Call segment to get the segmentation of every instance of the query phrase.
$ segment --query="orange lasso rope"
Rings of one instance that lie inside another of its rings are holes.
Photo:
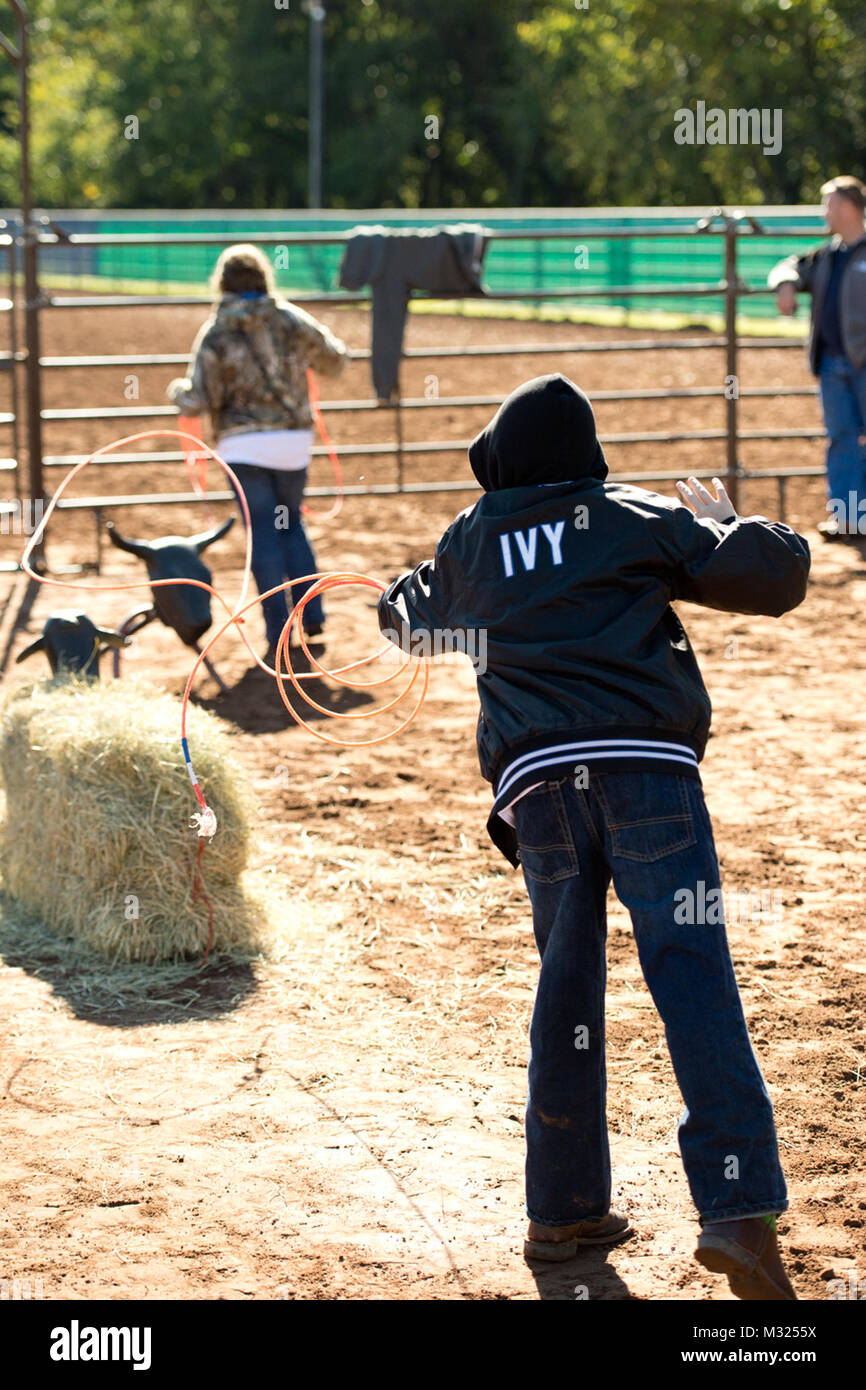
[[[314,513],[305,505],[301,506],[303,513],[318,521],[334,520],[340,513],[343,503],[343,481],[342,472],[335,446],[331,440],[323,420],[320,408],[320,395],[317,377],[311,368],[307,368],[306,372],[311,412],[321,438],[328,452],[334,473],[336,490],[336,495],[330,511],[322,513]]]
[[[204,659],[227,630],[234,627],[258,666],[276,679],[282,701],[296,723],[322,741],[341,747],[377,746],[393,738],[413,723],[421,708],[429,686],[429,662],[407,654],[397,670],[375,680],[358,680],[351,675],[394,650],[387,640],[372,654],[329,671],[309,651],[301,623],[306,604],[322,593],[342,587],[361,586],[384,592],[385,586],[372,577],[352,572],[319,573],[290,579],[247,601],[251,573],[252,539],[249,509],[240,483],[231,468],[202,438],[175,429],[139,432],[103,446],[75,465],[63,478],[27,544],[20,562],[22,571],[38,583],[75,591],[110,592],[183,584],[206,590],[225,609],[226,620],[199,653],[184,688],[181,715],[181,749],[200,811],[193,816],[200,838],[211,838],[217,829],[216,815],[209,806],[196,776],[187,740],[188,707],[194,680]],[[70,582],[37,573],[29,562],[58,503],[70,484],[88,465],[116,449],[151,438],[172,438],[205,450],[236,487],[245,529],[245,555],[241,590],[234,609],[211,583],[190,578],[152,579],[116,584]],[[275,668],[270,667],[255,654],[243,628],[245,615],[267,597],[306,583],[310,586],[294,606],[281,633],[275,652]],[[395,728],[370,738],[346,740],[324,733],[303,718],[290,701],[285,688],[287,680],[311,709],[332,719],[370,720],[399,706],[420,679],[420,689],[410,714]],[[358,689],[376,689],[400,678],[410,665],[414,667],[404,687],[391,699],[371,710],[333,711],[313,700],[303,689],[302,682],[327,677],[342,686]],[[312,669],[305,672],[294,672],[291,662],[291,630],[296,622],[301,648]],[[209,902],[201,887],[199,852],[194,893]],[[210,934],[205,960],[210,949],[213,921],[210,907]]]

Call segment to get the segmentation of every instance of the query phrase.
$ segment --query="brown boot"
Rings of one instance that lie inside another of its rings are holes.
[[[524,1257],[528,1259],[541,1259],[551,1261],[563,1261],[574,1257],[580,1247],[588,1245],[617,1243],[633,1232],[629,1219],[610,1211],[603,1217],[584,1221],[565,1226],[548,1226],[529,1221],[528,1238],[524,1243]]]
[[[705,1268],[713,1272],[727,1274],[731,1291],[738,1299],[754,1301],[797,1301],[797,1296],[786,1274],[782,1263],[775,1229],[761,1217],[713,1223],[703,1229],[699,1237],[695,1258]]]

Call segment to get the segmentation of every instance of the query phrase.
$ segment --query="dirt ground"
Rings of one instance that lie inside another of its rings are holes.
[[[6,896],[0,922],[2,1205],[0,1278],[41,1280],[45,1299],[572,1299],[583,1286],[593,1300],[727,1300],[726,1280],[704,1273],[691,1259],[697,1229],[675,1139],[681,1105],[657,1017],[641,976],[628,918],[610,898],[607,1059],[615,1202],[633,1217],[633,1238],[548,1271],[522,1261],[525,1068],[536,959],[523,883],[485,838],[489,793],[476,768],[474,683],[468,663],[435,665],[423,714],[398,740],[365,750],[334,748],[297,727],[236,639],[227,634],[213,655],[231,693],[201,679],[197,697],[226,720],[261,810],[248,877],[275,927],[273,957],[107,972],[32,924]],[[789,517],[813,545],[813,583],[803,607],[779,620],[730,616],[679,606],[714,702],[714,729],[702,770],[727,892],[773,908],[729,921],[729,938],[749,1024],[773,1100],[792,1208],[779,1224],[793,1280],[802,1299],[826,1299],[829,1279],[866,1276],[866,1187],[861,1158],[866,1057],[866,927],[863,916],[863,649],[859,634],[866,591],[866,558],[855,547],[823,545],[813,527],[824,511],[821,482],[790,484]],[[312,525],[320,569],[355,569],[386,579],[424,558],[469,494],[348,499],[337,521]],[[499,394],[538,371],[562,369],[588,389],[719,384],[722,354],[674,352],[440,361],[440,394]],[[185,351],[201,318],[195,309],[47,313],[44,352]],[[411,321],[408,344],[573,341],[650,336],[576,326],[418,316]],[[599,404],[602,433],[722,426],[720,401]],[[376,640],[372,597],[353,589],[330,600],[328,661],[357,658]],[[124,372],[114,368],[48,374],[46,407],[123,404]],[[140,635],[125,671],[180,694],[190,657],[164,628]],[[724,465],[722,443],[606,448],[614,472]],[[78,493],[186,489],[183,468],[105,468]],[[407,438],[467,439],[493,412],[486,408],[407,413]],[[744,385],[809,385],[800,353],[756,350],[745,355]],[[90,449],[122,434],[123,425],[74,421],[49,425],[48,454]],[[87,516],[60,522],[48,536],[52,565],[93,558],[95,529]],[[746,427],[819,423],[817,401],[742,402]],[[207,509],[116,515],[134,535],[200,529]],[[816,443],[745,444],[751,466],[821,462]],[[379,412],[330,415],[337,443],[389,439]],[[219,586],[236,595],[241,553],[237,530],[209,553]],[[406,478],[465,478],[462,457],[413,455]],[[79,605],[75,594],[42,590],[12,650],[21,650],[53,607]],[[81,602],[102,624],[120,619],[137,596],[111,593]],[[356,311],[324,314],[353,347],[366,344],[366,320]],[[357,401],[371,395],[363,363],[324,392]],[[363,457],[347,461],[346,482],[389,478],[389,466]],[[172,370],[141,369],[141,402],[157,403]],[[101,583],[138,578],[132,558],[109,552]],[[431,363],[407,362],[403,394],[422,396]],[[775,487],[750,484],[745,509],[775,511]],[[361,706],[322,681],[318,695],[345,710]],[[6,684],[39,674],[43,658],[6,672]],[[21,591],[5,579],[7,616]],[[263,627],[256,613],[250,639],[263,650]]]

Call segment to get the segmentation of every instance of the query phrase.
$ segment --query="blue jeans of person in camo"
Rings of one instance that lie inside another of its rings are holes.
[[[250,512],[252,536],[252,570],[260,595],[289,579],[317,572],[315,555],[303,524],[301,509],[308,469],[282,470],[239,463],[231,465],[243,489]],[[285,590],[262,601],[268,644],[275,645],[289,616]],[[305,607],[303,623],[308,628],[325,622],[321,596],[317,596]],[[291,590],[294,606],[311,585],[293,585]]]

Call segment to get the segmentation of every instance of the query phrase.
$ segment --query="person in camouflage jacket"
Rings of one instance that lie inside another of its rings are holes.
[[[250,510],[253,546],[252,568],[260,594],[294,577],[317,572],[316,560],[302,521],[301,508],[312,445],[312,419],[306,368],[331,376],[340,371],[348,354],[345,344],[301,307],[277,299],[269,261],[252,245],[236,245],[221,253],[211,282],[219,300],[193,343],[188,377],[172,380],[166,392],[182,416],[209,414],[217,453],[232,467],[242,487]],[[284,591],[263,601],[270,657],[289,614]],[[303,623],[309,635],[319,634],[325,618],[319,597],[306,606]],[[296,603],[310,585],[302,583],[291,588]]]
[[[324,375],[335,375],[341,370],[347,354],[346,345],[302,307],[277,300],[271,292],[249,291],[223,293],[213,314],[204,323],[193,344],[188,378],[174,378],[166,392],[183,415],[210,414],[213,431],[218,439],[252,430],[309,429],[312,425],[306,374],[307,366]]]

